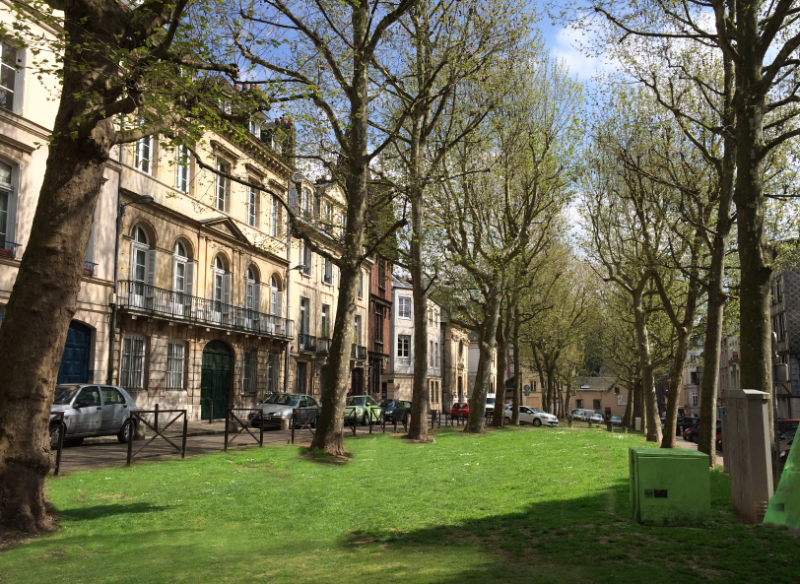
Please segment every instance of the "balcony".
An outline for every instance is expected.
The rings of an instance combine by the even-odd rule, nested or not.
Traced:
[[[21,245],[17,243],[9,241],[4,240],[0,240],[0,258],[16,259],[17,250]]]
[[[355,359],[361,361],[366,360],[367,350],[365,346],[363,346],[352,344],[351,347],[351,359]]]
[[[84,263],[83,275],[86,276],[93,277],[95,274],[95,269],[98,264],[86,261]]]
[[[329,354],[332,341],[331,339],[321,337],[317,339],[316,348],[318,354],[325,354],[325,355]]]
[[[299,351],[308,352],[316,352],[316,337],[306,334],[298,334],[298,345]]]
[[[147,285],[143,283],[125,280],[119,282],[119,291],[117,301],[120,308],[132,313],[137,313],[192,324],[204,325],[258,335],[270,336],[286,340],[293,336],[293,321],[287,319],[208,299],[193,296]]]

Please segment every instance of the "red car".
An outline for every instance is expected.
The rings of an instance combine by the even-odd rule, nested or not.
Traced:
[[[469,404],[466,402],[457,402],[459,403],[454,403],[451,409],[451,416],[454,418],[464,418],[468,417],[469,413]]]

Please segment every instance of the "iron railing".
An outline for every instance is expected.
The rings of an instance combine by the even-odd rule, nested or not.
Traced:
[[[306,334],[298,334],[298,346],[300,351],[315,352],[316,350],[316,337]]]
[[[98,264],[93,262],[85,261],[84,263],[83,276],[95,276],[95,269]]]
[[[0,257],[15,259],[16,258],[17,248],[21,247],[21,244],[9,241],[4,240],[0,240]]]
[[[123,309],[133,312],[139,312],[155,316],[159,316],[173,320],[203,324],[228,329],[289,339],[293,336],[293,321],[274,315],[270,315],[242,307],[159,288],[139,282],[125,280],[119,282],[118,305]]]
[[[321,338],[317,338],[317,343],[316,345],[318,354],[329,354],[331,345],[332,343],[332,339],[319,337]]]
[[[366,360],[367,351],[365,346],[358,346],[354,344],[351,347],[351,359],[362,360]]]

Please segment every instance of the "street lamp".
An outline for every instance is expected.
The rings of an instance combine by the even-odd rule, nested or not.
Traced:
[[[114,265],[113,269],[114,275],[113,297],[110,328],[109,335],[109,356],[108,361],[107,384],[112,386],[113,382],[113,371],[116,333],[117,310],[118,304],[117,300],[118,288],[118,267],[119,243],[122,221],[127,207],[131,205],[142,205],[149,204],[154,202],[154,198],[149,195],[142,195],[137,197],[132,201],[123,204],[121,200],[122,190],[121,184],[122,176],[122,169],[120,168],[119,182],[118,187],[118,212],[116,222],[115,234]]]

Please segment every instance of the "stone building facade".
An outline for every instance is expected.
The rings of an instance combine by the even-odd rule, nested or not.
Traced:
[[[441,326],[442,330],[442,403],[443,411],[447,412],[451,410],[453,403],[467,401],[469,336],[468,332],[449,323],[443,322]]]

